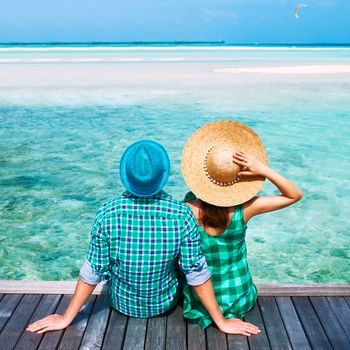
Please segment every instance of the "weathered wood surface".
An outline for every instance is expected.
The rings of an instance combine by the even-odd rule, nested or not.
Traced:
[[[182,307],[178,307],[168,315],[167,323],[166,342],[166,349],[186,349],[186,324],[182,315]]]
[[[294,349],[303,350],[311,350],[311,348],[299,319],[292,301],[290,297],[275,297],[278,307],[280,313],[287,333],[292,346]]]
[[[270,342],[271,348],[276,350],[281,349],[291,350],[292,348],[290,344],[286,330],[283,321],[281,317],[274,297],[261,297],[259,300],[259,304],[266,330]]]
[[[166,334],[167,319],[166,316],[159,316],[161,317],[156,317],[148,319],[147,334],[145,346],[145,350],[161,350],[165,348]]]
[[[350,284],[282,284],[256,283],[259,296],[346,296],[350,297]],[[20,293],[25,294],[73,294],[76,286],[76,281],[28,281],[0,280],[0,294],[16,294]],[[107,293],[106,285],[99,283],[92,294],[98,295]]]
[[[293,297],[293,302],[297,312],[298,316],[305,331],[311,346],[314,349],[332,349],[329,341],[327,335],[326,335],[317,315],[311,304],[309,298],[305,297]]]
[[[261,332],[260,334],[256,336],[252,336],[248,337],[248,340],[250,349],[255,350],[266,350],[270,349],[270,346],[268,338],[263,320],[261,315],[261,311],[259,307],[259,306],[258,302],[253,308],[245,317],[245,321],[253,324],[260,328]]]
[[[84,349],[125,350],[150,349],[160,350],[164,349],[177,350],[210,350],[289,349],[302,350],[317,349],[328,349],[345,350],[350,349],[350,298],[346,297],[312,296],[313,297],[265,296],[259,297],[257,305],[245,316],[245,321],[250,322],[260,327],[262,331],[258,336],[225,335],[214,326],[210,326],[204,331],[197,325],[183,320],[181,306],[162,316],[146,319],[129,318],[110,309],[107,295],[91,296],[82,310],[67,330],[50,332],[42,335],[25,331],[26,325],[50,313],[63,313],[70,301],[71,295],[5,294],[0,296],[0,349],[34,350],[39,349]]]

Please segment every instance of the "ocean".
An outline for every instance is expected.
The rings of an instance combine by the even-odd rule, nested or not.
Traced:
[[[186,140],[197,128],[210,121],[229,119],[245,123],[259,134],[267,150],[269,166],[297,184],[305,194],[303,200],[285,209],[253,218],[248,224],[247,239],[249,265],[255,282],[299,283],[349,283],[350,257],[350,160],[350,46],[237,46],[211,43],[192,45],[184,43],[158,45],[85,43],[81,44],[4,44],[0,47],[0,279],[57,280],[76,279],[88,248],[90,231],[97,209],[101,203],[124,192],[118,174],[119,161],[124,149],[133,142],[142,139],[153,139],[165,146],[171,159],[171,175],[165,190],[178,199],[182,199],[187,190],[180,171],[181,152]],[[279,193],[271,183],[266,182],[260,194],[266,195]]]

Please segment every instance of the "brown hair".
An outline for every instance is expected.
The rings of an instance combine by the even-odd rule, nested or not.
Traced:
[[[221,228],[227,228],[229,221],[229,208],[216,206],[203,201],[201,201],[200,209],[199,214],[199,220],[202,226],[206,227]]]

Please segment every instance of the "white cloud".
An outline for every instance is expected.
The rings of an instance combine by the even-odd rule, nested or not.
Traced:
[[[223,10],[215,8],[202,8],[201,11],[201,18],[207,21],[214,21],[220,19],[230,20],[236,23],[240,22],[239,21],[239,15],[235,12],[233,11]]]
[[[317,1],[316,4],[317,7],[333,7],[335,6],[335,2],[331,0],[319,0],[321,1]]]

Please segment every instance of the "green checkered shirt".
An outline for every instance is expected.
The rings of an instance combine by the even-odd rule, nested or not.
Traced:
[[[90,274],[98,276],[108,281],[110,295],[112,307],[126,315],[145,318],[160,314],[168,310],[176,304],[178,295],[179,284],[176,267],[178,262],[180,269],[185,273],[188,283],[195,285],[205,282],[210,276],[203,256],[200,250],[200,237],[195,219],[187,205],[174,199],[169,195],[162,191],[153,196],[145,198],[137,197],[126,191],[120,198],[114,199],[102,205],[97,214],[93,227],[87,261],[91,267]],[[81,278],[89,284],[89,274],[85,271],[81,272]]]
[[[243,210],[242,205],[237,205],[235,209],[230,225],[222,234],[215,236],[209,236],[200,226],[199,230],[201,235],[201,249],[206,258],[212,281],[215,294],[219,305],[222,312],[226,318],[236,317],[241,318],[253,307],[256,302],[257,296],[257,290],[253,282],[249,271],[245,238],[247,225],[243,222]],[[185,297],[184,302],[183,314],[187,318],[195,320],[203,329],[212,323],[212,319],[195,294],[186,284],[183,292]],[[192,193],[188,193],[185,198],[185,202],[196,198]]]

